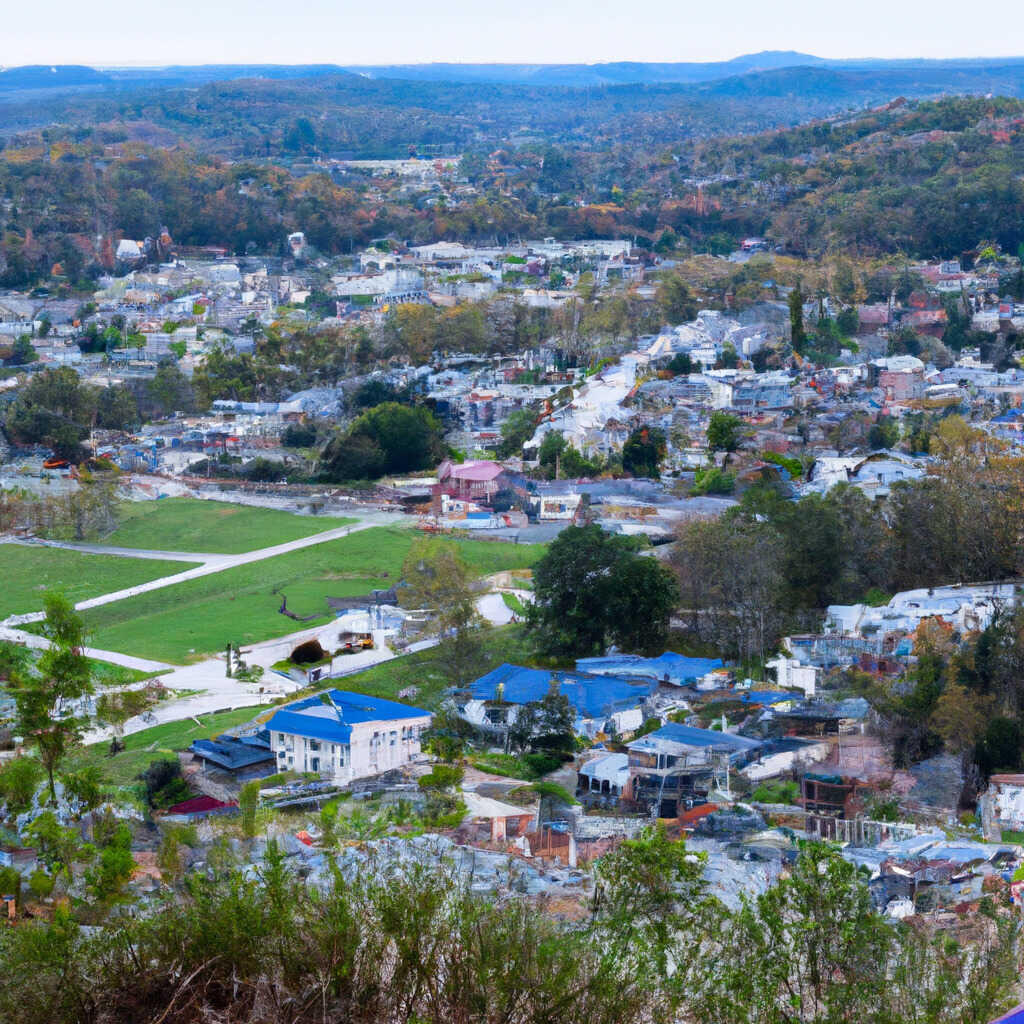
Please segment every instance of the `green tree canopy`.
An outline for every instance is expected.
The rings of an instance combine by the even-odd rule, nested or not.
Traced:
[[[670,615],[676,605],[678,593],[672,575],[655,559],[638,554],[636,539],[608,534],[595,524],[582,527],[570,526],[557,537],[534,570],[535,601],[528,610],[529,628],[539,649],[553,655],[584,655],[602,652],[610,642],[628,650],[648,650],[664,644]]]

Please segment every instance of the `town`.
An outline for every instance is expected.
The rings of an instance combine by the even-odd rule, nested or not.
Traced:
[[[757,234],[717,230],[734,186],[790,209],[785,187],[746,172],[735,153],[716,177],[686,178],[682,209],[715,244],[654,218],[641,239],[577,199],[578,229],[425,232],[425,219],[467,213],[501,182],[504,198],[534,195],[516,176],[531,168],[552,197],[567,192],[557,159],[501,150],[365,158],[289,152],[287,173],[357,197],[366,210],[404,209],[394,229],[330,245],[316,205],[298,206],[248,244],[200,240],[136,195],[143,212],[44,246],[21,219],[32,197],[19,170],[53,140],[14,132],[0,154],[5,234],[0,254],[0,948],[0,1019],[49,1020],[551,1020],[995,1022],[1024,1019],[1019,967],[1024,875],[1024,541],[1020,524],[1024,456],[1024,245],[984,234],[941,251],[809,250],[765,218]],[[283,168],[238,162],[229,202],[271,203]],[[972,99],[887,104],[855,120],[965,115]],[[970,109],[998,145],[1024,145],[1024,113]],[[118,139],[88,156],[129,165],[139,155]]]

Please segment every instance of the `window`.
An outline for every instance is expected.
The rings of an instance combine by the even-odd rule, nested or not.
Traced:
[[[315,740],[308,740],[310,751],[320,751],[320,743]]]
[[[393,730],[390,733],[390,746],[395,746],[397,741],[397,732]]]

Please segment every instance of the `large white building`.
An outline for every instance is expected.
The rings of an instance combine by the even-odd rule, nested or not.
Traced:
[[[272,748],[279,771],[315,772],[340,784],[375,775],[411,763],[421,752],[421,735],[431,724],[432,716],[428,711],[395,702],[360,694],[333,689],[281,707],[267,723]]]

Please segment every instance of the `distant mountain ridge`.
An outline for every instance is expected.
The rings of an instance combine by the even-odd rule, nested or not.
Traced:
[[[71,65],[13,67],[0,71],[0,91],[94,87],[125,88],[199,85],[211,82],[245,79],[291,80],[356,76],[366,80],[396,80],[425,83],[484,84],[574,88],[644,85],[696,86],[799,69],[836,72],[842,75],[874,75],[892,76],[894,82],[919,80],[927,86],[927,91],[972,89],[974,80],[989,78],[998,82],[1005,73],[1017,78],[1024,69],[1024,57],[943,59],[877,58],[829,59],[794,51],[748,53],[725,61],[695,62],[656,62],[624,61],[586,64],[470,63],[435,63],[379,65],[286,65],[258,64],[145,67],[94,67]],[[750,94],[749,84],[736,90],[737,95]]]

